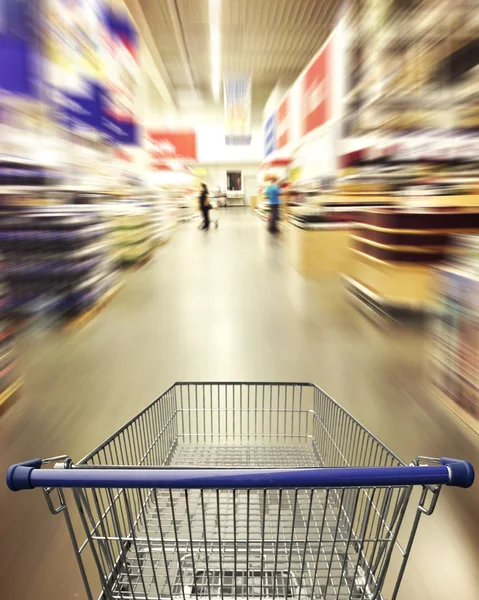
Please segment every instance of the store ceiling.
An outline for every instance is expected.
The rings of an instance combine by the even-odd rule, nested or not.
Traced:
[[[221,51],[222,71],[224,75],[251,73],[253,88],[253,109],[261,110],[269,94],[279,80],[288,84],[292,82],[314,55],[330,32],[337,12],[338,0],[221,0]],[[211,102],[211,69],[210,46],[209,9],[208,0],[125,0],[136,22],[172,100],[180,107],[184,98],[197,97],[199,102]]]

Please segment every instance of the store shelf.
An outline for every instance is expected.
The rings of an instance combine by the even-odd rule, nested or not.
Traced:
[[[87,311],[111,283],[114,270],[114,262],[109,253],[108,237],[110,230],[108,224],[100,214],[74,207],[37,209],[4,216],[0,220],[0,248],[4,255],[6,276],[12,292],[12,314],[22,319],[43,315],[60,316]]]
[[[382,313],[390,315],[392,312],[397,313],[421,313],[430,314],[434,309],[433,302],[429,302],[425,299],[421,300],[412,298],[404,299],[392,296],[387,298],[364,285],[352,277],[344,274],[342,278],[347,287],[356,292],[359,299],[367,299],[369,303]]]
[[[108,306],[111,301],[119,292],[123,286],[123,282],[120,282],[103,294],[103,295],[93,307],[87,311],[73,318],[66,321],[62,324],[62,328],[67,331],[77,330],[85,326],[89,323]]]
[[[351,279],[379,297],[382,304],[387,304],[393,307],[402,304],[412,307],[416,306],[420,308],[431,305],[433,301],[433,283],[435,266],[449,254],[449,243],[451,235],[471,228],[475,231],[479,231],[479,211],[468,212],[467,210],[444,211],[412,210],[407,211],[371,209],[364,212],[364,218],[351,238],[353,259],[351,265],[351,272],[347,273]],[[465,252],[458,248],[451,253],[458,256]]]
[[[430,377],[438,396],[478,433],[479,431],[479,235],[463,236],[456,238],[455,242],[464,250],[468,250],[469,254],[452,257],[451,263],[437,268],[436,277],[437,310],[431,323],[430,340]]]
[[[287,258],[294,268],[305,277],[313,279],[319,279],[330,276],[338,276],[348,268],[349,254],[349,238],[352,226],[341,223],[315,223],[311,224],[299,223],[293,217],[285,224],[285,245]]]
[[[345,272],[352,282],[363,285],[364,290],[368,290],[368,295],[375,294],[375,301],[383,306],[389,306],[393,308],[402,308],[421,311],[427,310],[432,304],[431,293],[431,288],[433,280],[433,274],[431,266],[427,264],[413,264],[407,261],[386,261],[353,248],[351,250],[352,259],[348,264],[349,270]]]

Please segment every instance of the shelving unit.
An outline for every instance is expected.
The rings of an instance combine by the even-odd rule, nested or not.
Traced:
[[[66,317],[78,314],[90,308],[113,286],[116,280],[114,263],[109,253],[109,226],[100,213],[87,214],[79,208],[76,212],[73,207],[49,207],[44,209],[29,210],[14,214],[4,215],[0,218],[0,250],[5,256],[5,275],[12,291],[12,315],[22,319],[33,317]]]
[[[155,247],[169,238],[177,222],[178,202],[172,193],[147,188],[138,182],[122,189],[104,189],[63,183],[38,185],[0,185],[0,250],[5,256],[5,270],[12,293],[12,314],[16,319],[41,320],[44,326],[54,325],[58,320],[73,319],[89,314],[95,315],[120,284],[119,267],[142,264],[151,257]],[[29,173],[32,168],[27,160]]]
[[[150,205],[152,213],[153,237],[153,241],[154,245],[159,245],[170,239],[174,228],[174,210],[172,202],[169,199],[167,194],[162,190],[156,192],[152,192],[143,200]]]
[[[286,236],[286,251],[288,259],[295,269],[304,276],[313,279],[320,279],[326,276],[338,275],[347,269],[350,224],[338,222],[320,222],[306,221],[293,215],[288,220],[285,230]]]
[[[457,244],[465,253],[460,258],[456,257],[452,262],[437,269],[435,287],[437,303],[431,329],[430,358],[430,377],[437,395],[479,434],[479,236],[462,236],[456,240]]]
[[[348,201],[357,205],[348,217],[357,222],[357,226],[351,233],[351,254],[350,269],[344,275],[347,289],[357,300],[368,304],[382,313],[428,313],[432,308],[433,269],[445,259],[451,237],[458,233],[479,230],[479,197],[477,193],[479,181],[479,167],[476,161],[464,158],[446,159],[418,156],[404,158],[397,149],[386,148],[382,156],[371,157],[369,148],[343,156],[335,193],[330,196],[341,202]]]
[[[366,188],[358,191],[356,186],[341,185],[341,177],[339,183],[327,180],[323,182],[316,181],[304,182],[290,190],[290,197],[294,198],[296,206],[289,207],[287,254],[292,265],[305,276],[316,279],[331,275],[338,276],[348,271],[351,260],[349,249],[351,236],[355,231],[365,208],[390,206],[394,200],[385,196],[376,189]]]
[[[3,275],[5,268],[3,261],[0,261],[0,362],[0,408],[17,392],[23,382],[19,372],[18,363],[18,358],[15,345],[15,335],[16,329],[10,317],[12,308],[12,299],[9,287],[3,279]]]
[[[152,218],[152,212],[146,208],[140,206],[128,205],[123,207],[116,207],[115,212],[113,230],[113,242],[118,251],[118,256],[120,264],[128,266],[144,261],[151,257],[154,246],[154,228]]]
[[[391,208],[375,209],[371,208],[363,212],[355,233],[352,237],[350,270],[346,274],[346,281],[352,292],[376,305],[379,299],[383,308],[423,311],[430,311],[434,300],[432,295],[435,268],[448,254],[448,246],[452,235],[463,232],[474,231],[479,232],[479,210],[466,208],[444,209],[403,210]]]
[[[168,187],[164,187],[163,192],[166,196],[167,201],[171,208],[171,213],[174,217],[175,221],[179,223],[188,221],[194,217],[198,210],[196,198],[196,195],[190,191],[184,188]]]
[[[352,3],[348,16],[349,45],[347,54],[350,67],[349,84],[345,100],[346,106],[345,136],[359,135],[372,132],[407,133],[435,128],[445,131],[474,129],[479,123],[475,99],[477,74],[461,67],[467,60],[467,53],[472,54],[478,50],[473,46],[478,36],[477,4],[464,2],[433,2],[429,0],[420,0],[411,7],[411,2],[404,2]]]

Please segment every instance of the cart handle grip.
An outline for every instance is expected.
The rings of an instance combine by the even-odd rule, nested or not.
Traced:
[[[474,469],[470,462],[442,457],[439,465],[426,466],[318,468],[280,469],[252,469],[130,468],[92,468],[48,469],[43,471],[39,468],[39,459],[11,466],[8,470],[6,479],[8,487],[13,491],[27,489],[53,487],[58,488],[146,488],[169,489],[266,489],[293,488],[321,488],[432,485],[446,485],[466,488],[471,486],[474,480]]]

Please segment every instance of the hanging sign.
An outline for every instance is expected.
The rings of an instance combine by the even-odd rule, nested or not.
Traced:
[[[264,126],[264,154],[266,158],[276,150],[276,112],[274,112],[267,120]]]
[[[247,145],[251,144],[251,79],[249,75],[240,77],[225,77],[224,90],[226,144]]]
[[[106,75],[107,79],[107,102],[109,102],[109,116],[116,126],[116,141],[121,144],[139,144],[138,124],[136,116],[136,107],[140,76],[138,34],[131,20],[126,12],[114,9],[110,13],[109,23],[110,27],[112,60],[110,61]]]
[[[280,105],[276,114],[277,116],[277,148],[280,149],[288,144],[290,140],[291,128],[290,119],[291,115],[290,106],[290,95],[288,94],[283,100]]]
[[[0,93],[10,95],[23,97],[38,100],[40,95],[41,59],[40,14],[38,0],[0,0]]]
[[[303,132],[305,134],[325,124],[328,120],[332,118],[332,75],[329,68],[330,63],[329,56],[331,49],[331,41],[324,47],[308,68],[304,76],[303,82],[304,86],[303,123]]]
[[[99,132],[101,127],[101,61],[99,47],[102,2],[91,0],[46,0],[43,6],[44,26],[46,87],[56,121],[68,129],[79,132]]]
[[[166,159],[185,161],[197,161],[197,141],[196,132],[191,130],[187,131],[153,130],[149,130],[146,136],[147,150],[152,158],[156,160],[168,160]]]

